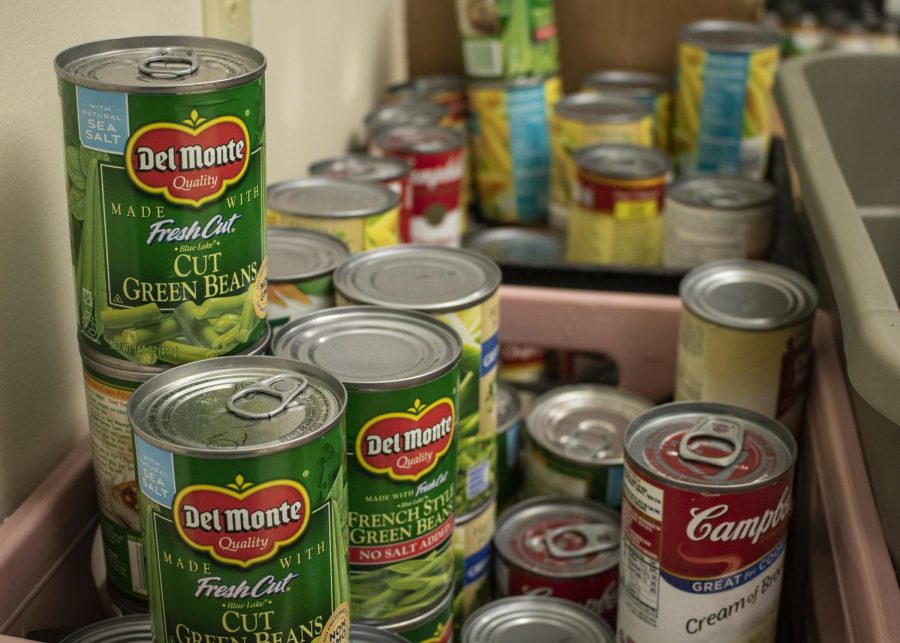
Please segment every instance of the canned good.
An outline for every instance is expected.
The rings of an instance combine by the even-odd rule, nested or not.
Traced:
[[[496,77],[511,78],[556,73],[559,69],[557,34],[553,0],[527,0],[516,2],[488,0],[456,0],[458,24],[461,36],[464,67],[467,76],[474,78],[489,78]]]
[[[341,239],[353,253],[380,247],[397,245],[398,241],[399,209],[400,202],[397,194],[382,185],[317,177],[285,181],[270,185],[267,189],[269,220],[272,225],[308,229],[327,233]]]
[[[670,170],[668,158],[657,150],[628,145],[602,144],[579,149],[573,156],[578,169],[578,185],[573,206],[569,209],[566,258],[572,262],[581,263],[659,266],[662,261],[663,235],[663,221],[662,217],[666,180]]]
[[[389,86],[384,100],[389,103],[398,103],[427,101],[444,106],[447,110],[447,117],[442,124],[452,127],[465,126],[468,115],[464,83],[462,77],[449,75],[421,75],[413,78],[406,82]]]
[[[68,197],[79,332],[95,350],[134,362],[178,364],[240,351],[258,340],[264,332],[266,309],[266,270],[263,177],[264,135],[264,55],[239,43],[204,38],[162,36],[127,38],[90,43],[64,50],[55,61],[62,107]],[[208,320],[226,312],[241,316],[238,331],[227,336],[210,332]]]
[[[494,262],[477,253],[460,249],[425,247],[401,247],[369,253],[353,258],[335,272],[335,282],[338,304],[355,303],[409,309],[431,314],[458,333],[462,340],[462,358],[460,364],[458,447],[459,452],[455,507],[458,514],[463,514],[481,505],[491,494],[494,486],[495,440],[497,423],[496,382],[499,345],[499,300],[500,270]]]
[[[153,641],[150,621],[147,615],[130,615],[104,620],[85,627],[64,638],[60,643],[149,643]]]
[[[597,144],[624,144],[650,148],[653,144],[653,119],[651,109],[639,101],[631,98],[586,92],[581,92],[566,97],[555,104],[551,126],[552,161],[551,168],[551,226],[565,231],[570,209],[573,205],[578,192],[578,170],[573,154],[580,149]]]
[[[403,127],[389,129],[374,138],[371,150],[378,155],[406,160],[412,168],[410,182],[412,194],[412,204],[409,219],[400,223],[400,240],[405,243],[459,246],[464,225],[465,207],[462,190],[462,183],[465,171],[465,137],[456,130],[440,127]]]
[[[709,264],[693,270],[681,281],[680,290],[683,306],[679,330],[675,399],[729,403],[757,411],[776,419],[793,431],[797,430],[802,417],[812,356],[811,337],[813,319],[818,299],[816,287],[798,272],[775,264],[747,261],[724,261]]]
[[[547,352],[544,348],[518,344],[502,343],[500,353],[500,377],[507,381],[515,383],[536,383],[541,381],[546,377],[547,365]]]
[[[554,234],[533,230],[511,227],[500,227],[480,230],[469,235],[464,239],[463,246],[468,249],[477,251],[500,263],[518,263],[537,264],[558,263],[562,261],[563,252],[561,240]]]
[[[274,340],[272,353],[320,366],[337,376],[349,389],[346,448],[350,477],[349,552],[351,609],[356,619],[383,621],[409,618],[432,606],[452,583],[453,565],[452,541],[456,462],[460,338],[453,330],[420,313],[362,306],[320,311],[286,325]]]
[[[379,105],[366,115],[365,123],[368,130],[370,139],[391,128],[411,126],[417,127],[440,126],[449,118],[449,110],[445,106],[435,103],[423,101],[412,101]]]
[[[143,615],[149,624],[148,609],[148,605],[145,597],[139,599],[116,589],[114,585],[107,583],[106,587],[106,591],[109,601],[109,611],[114,616]]]
[[[497,505],[496,498],[492,497],[480,507],[470,512],[457,517],[454,532],[453,542],[455,557],[455,583],[453,605],[455,626],[458,634],[464,622],[473,611],[490,600],[491,596],[490,574],[491,576],[492,541],[495,525]]]
[[[522,403],[519,395],[513,387],[501,381],[497,387],[497,402],[498,424],[496,443],[497,459],[497,504],[501,509],[513,501],[519,488],[520,478],[520,455],[521,451],[520,430],[522,422]]]
[[[665,234],[663,264],[668,267],[684,267],[691,268],[714,261],[728,259],[764,259],[771,242],[774,217],[775,188],[764,181],[741,177],[713,176],[695,176],[678,181],[667,191],[665,209]]]
[[[654,404],[639,396],[607,386],[590,384],[559,386],[536,399],[525,421],[528,440],[524,461],[525,484],[523,490],[526,496],[553,494],[594,499],[614,507],[621,506],[623,449],[622,437],[629,422]]]
[[[347,521],[347,482],[344,459],[346,390],[337,379],[315,366],[273,357],[237,356],[176,367],[144,383],[131,397],[127,410],[133,429],[154,640],[211,640],[235,637],[300,638],[348,641],[349,624],[346,527]]]
[[[688,24],[682,31],[678,54],[678,66],[673,129],[673,149],[680,172],[714,172],[745,175],[757,179],[765,174],[771,133],[771,88],[779,57],[779,36],[754,23],[722,20],[707,20]]]
[[[532,595],[564,598],[584,606],[614,627],[617,603],[620,527],[617,512],[592,500],[545,496],[524,501],[512,506],[501,515],[494,540],[496,552],[495,569],[497,593],[501,596]]]
[[[653,118],[653,138],[655,147],[668,153],[671,122],[673,80],[670,76],[649,72],[630,70],[605,70],[589,74],[583,81],[583,91],[593,91],[601,94],[631,98],[637,100],[649,108]]]
[[[394,619],[390,621],[374,623],[368,623],[386,633],[399,636],[401,640],[413,643],[452,643],[454,630],[454,616],[452,606],[453,592],[452,587],[438,602],[424,611],[412,617]]]
[[[650,641],[774,641],[789,515],[796,442],[784,427],[759,413],[723,404],[677,403],[658,407],[641,415],[629,426],[625,438],[625,499],[622,512],[621,588],[618,605],[618,635],[621,640]]]
[[[407,640],[396,634],[379,629],[374,626],[361,624],[355,622],[351,624],[350,633],[350,643],[407,643]]]
[[[476,611],[463,628],[462,643],[503,642],[530,643],[614,643],[615,637],[609,626],[584,607],[567,600],[539,596],[518,596],[494,601]]]
[[[549,119],[552,105],[558,101],[561,91],[561,82],[558,75],[505,81],[482,81],[470,83],[468,93],[471,110],[472,146],[475,164],[475,181],[481,215],[489,221],[508,223],[539,223],[546,218],[549,205],[550,175],[550,146]]]
[[[132,602],[145,603],[147,596],[147,585],[144,550],[138,503],[139,494],[135,474],[132,432],[127,413],[127,404],[133,393],[141,384],[166,370],[161,364],[143,365],[114,358],[95,350],[90,342],[79,337],[94,471],[107,579],[111,594],[116,590],[130,598]],[[245,350],[245,354],[259,354],[264,353],[272,332],[266,326],[265,333],[256,343]]]

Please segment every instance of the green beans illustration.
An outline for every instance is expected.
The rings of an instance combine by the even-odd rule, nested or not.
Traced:
[[[209,318],[207,320],[218,333],[224,333],[237,326],[240,320],[240,316],[232,313],[227,313],[217,318]]]
[[[176,319],[172,318],[166,318],[159,322],[151,325],[134,328],[130,328],[122,331],[121,338],[126,344],[135,345],[139,345],[154,344],[164,340],[174,337],[180,333],[181,329]]]
[[[253,302],[252,291],[248,290],[244,297],[243,306],[241,312],[237,335],[237,339],[242,342],[246,342],[249,338],[249,336],[256,318]]]
[[[238,295],[210,298],[206,300],[193,310],[194,319],[206,319],[221,316],[225,314],[240,314],[243,309],[245,300],[248,298],[248,293]]]
[[[136,307],[121,309],[108,309],[104,310],[100,313],[100,317],[103,322],[104,327],[110,329],[127,329],[155,324],[162,320],[162,312],[156,303],[150,303]]]

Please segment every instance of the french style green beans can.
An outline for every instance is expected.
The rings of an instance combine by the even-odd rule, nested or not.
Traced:
[[[179,364],[239,351],[255,342],[264,333],[266,309],[264,150],[264,56],[253,48],[227,41],[181,36],[128,38],[90,43],[63,51],[55,60],[62,104],[67,194],[79,330],[95,350],[142,364]]]
[[[347,563],[347,479],[344,452],[346,391],[340,382],[320,368],[290,360],[261,356],[234,356],[175,367],[143,384],[132,396],[127,410],[135,435],[135,456],[146,558],[150,612],[155,643],[219,641],[330,641],[349,642],[349,593]]]
[[[321,310],[283,326],[271,347],[275,355],[317,365],[338,377],[349,390],[346,449],[349,473],[349,555],[351,608],[354,618],[381,622],[412,618],[432,608],[453,582],[452,540],[456,475],[456,437],[461,340],[455,331],[422,313],[366,306]]]
[[[459,516],[480,506],[492,495],[495,484],[495,439],[497,426],[496,388],[499,351],[499,305],[498,290],[501,279],[500,269],[492,260],[477,252],[455,248],[441,247],[405,246],[371,252],[353,257],[335,271],[334,278],[337,304],[357,303],[415,310],[429,314],[453,328],[462,337],[462,356],[460,367],[458,467],[456,493],[456,511]]]

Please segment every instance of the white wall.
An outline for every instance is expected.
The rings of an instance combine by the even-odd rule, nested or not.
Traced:
[[[1,0],[0,5],[0,39],[5,53],[0,69],[0,341],[0,520],[14,510],[86,431],[81,369],[75,335],[72,275],[65,203],[61,123],[52,59],[62,49],[84,41],[149,33],[201,34],[202,17],[199,0],[156,0],[152,2],[93,0]],[[403,78],[402,0],[253,0],[253,43],[268,55],[267,96],[268,173],[270,181],[303,175],[310,160],[341,151],[384,84]]]

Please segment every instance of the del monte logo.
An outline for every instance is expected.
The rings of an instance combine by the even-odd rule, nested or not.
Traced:
[[[448,450],[452,442],[455,419],[455,409],[452,399],[445,397],[427,405],[418,399],[404,412],[387,413],[377,416],[366,423],[359,432],[356,441],[356,455],[362,466],[371,473],[384,474],[393,479],[414,481],[434,469],[440,459]]]
[[[254,485],[238,473],[232,482],[223,487],[202,484],[187,486],[176,496],[173,507],[176,528],[184,541],[195,549],[208,552],[215,560],[245,568],[273,557],[279,548],[297,540],[305,530],[309,520],[309,497],[305,488],[295,480],[279,479]]]
[[[208,120],[193,109],[189,117],[180,123],[164,122],[151,123],[135,131],[128,140],[125,152],[126,169],[133,182],[144,191],[162,195],[171,202],[198,207],[221,196],[227,187],[242,178],[248,166],[250,150],[249,133],[243,121],[233,116],[224,116]]]

